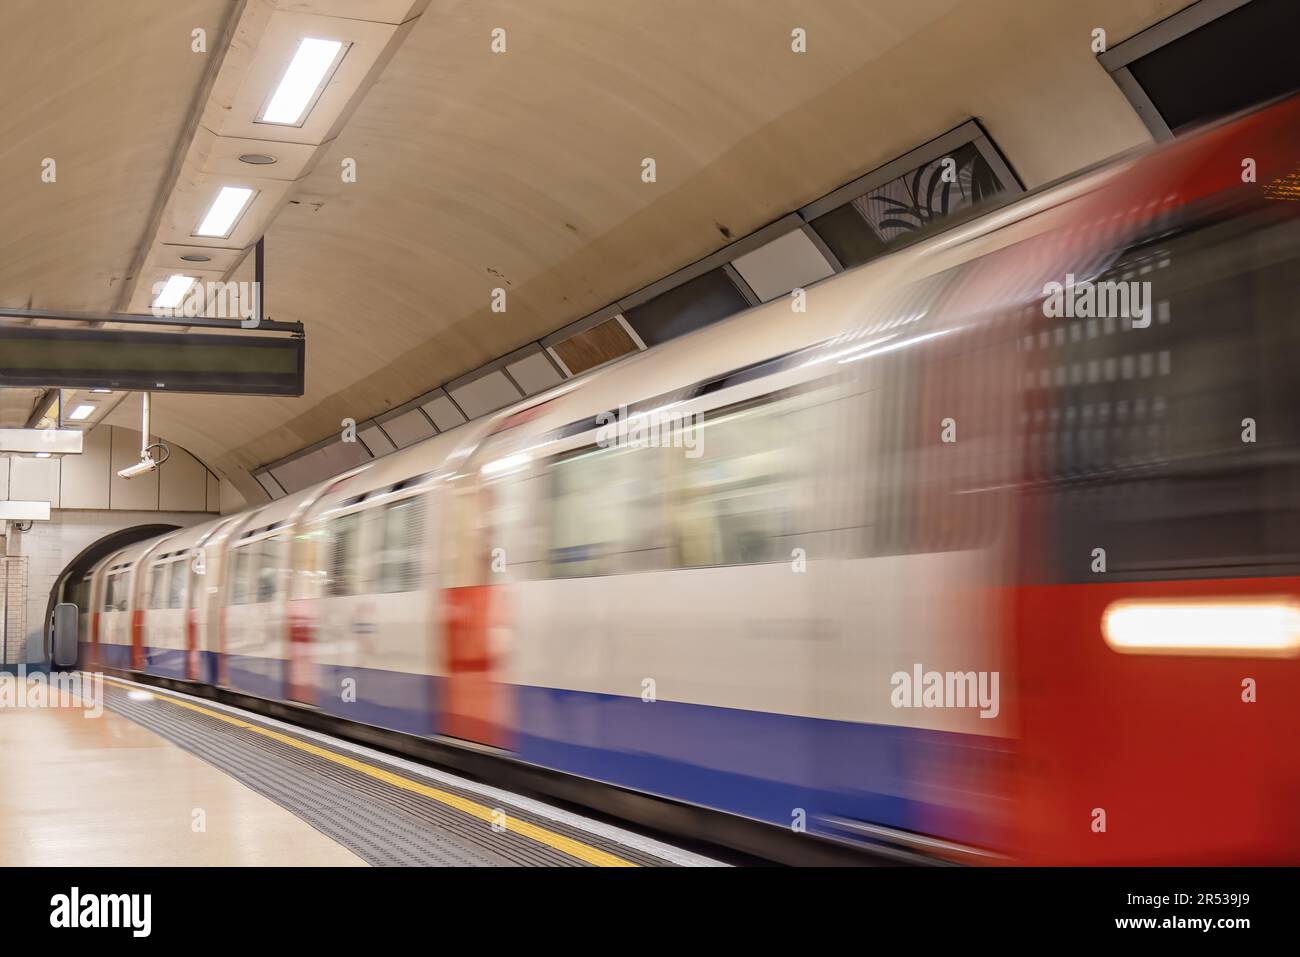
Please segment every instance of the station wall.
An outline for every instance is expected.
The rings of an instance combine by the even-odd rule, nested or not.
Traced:
[[[101,425],[85,433],[82,454],[60,457],[0,456],[0,499],[50,502],[51,520],[26,523],[5,523],[0,540],[0,609],[1,663],[10,665],[42,661],[44,622],[50,590],[65,568],[82,550],[112,532],[138,525],[167,524],[183,527],[209,519],[216,512],[242,509],[244,502],[228,481],[220,480],[189,452],[171,443],[167,460],[153,473],[124,481],[116,471],[139,460],[140,433],[129,428]]]

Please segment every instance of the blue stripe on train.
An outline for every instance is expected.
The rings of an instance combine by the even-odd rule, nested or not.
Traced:
[[[524,686],[517,689],[517,743],[520,756],[535,764],[788,827],[802,808],[810,831],[822,830],[818,817],[839,817],[929,833],[975,843],[990,843],[985,807],[973,807],[973,794],[948,795],[956,802],[938,803],[945,771],[989,760],[1002,746],[992,738],[886,725],[855,723],[722,707]]]
[[[318,664],[315,668],[316,692],[313,704],[326,713],[375,726],[423,736],[434,735],[439,708],[438,677],[385,670],[336,665]],[[226,655],[227,686],[243,693],[278,700],[288,700],[288,662],[281,659],[268,659],[249,656]],[[215,655],[211,663],[215,673]]]
[[[333,665],[317,665],[317,706],[328,713],[373,725],[423,736],[436,734],[441,697],[441,679],[433,676]],[[355,701],[344,700],[345,680],[355,680]]]
[[[993,844],[988,812],[975,795],[957,793],[943,801],[946,771],[1000,759],[1005,747],[994,738],[884,725],[855,723],[694,704],[520,685],[515,690],[515,749],[522,760],[556,770],[790,827],[798,810],[805,811],[809,831],[822,830],[818,818],[839,817],[929,833],[972,843]],[[322,711],[367,724],[424,736],[436,733],[443,678],[373,669],[317,665],[317,705]],[[227,658],[228,688],[275,701],[285,699],[285,661],[232,655]],[[100,645],[105,665],[128,668],[130,646]],[[205,651],[201,656],[201,680],[213,682],[217,656]],[[148,649],[151,673],[167,665],[161,649]],[[355,679],[355,701],[345,701],[343,680]]]
[[[131,655],[132,649],[131,645],[113,644],[102,642],[99,645],[99,661],[103,666],[126,670],[132,667]],[[81,660],[85,662],[89,662],[90,644],[83,644],[82,651],[83,656]]]
[[[184,679],[188,677],[187,670],[187,651],[182,649],[162,648],[156,648],[145,646],[146,661],[144,670],[149,673],[171,678]]]

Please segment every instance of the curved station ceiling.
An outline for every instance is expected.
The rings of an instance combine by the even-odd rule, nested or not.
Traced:
[[[1027,189],[1149,140],[1152,134],[1092,49],[1095,28],[1119,42],[1186,6],[1179,0],[1100,0],[1025,5],[1021,0],[768,0],[621,2],[497,0],[244,0],[186,0],[89,4],[75,0],[8,0],[0,70],[0,209],[0,308],[96,313],[149,311],[149,285],[172,269],[215,184],[245,176],[255,198],[227,238],[203,243],[213,275],[252,279],[255,235],[265,230],[266,315],[304,325],[307,339],[306,391],[302,397],[160,394],[154,401],[154,429],[198,456],[250,498],[265,498],[251,471],[338,432],[342,418],[366,420],[527,345],[727,245],[967,121],[977,120]],[[300,35],[343,36],[348,48],[306,120],[287,132],[257,120]],[[6,418],[24,419],[34,396],[7,391]],[[133,426],[137,404],[122,401],[103,419]],[[269,168],[239,163],[240,155],[274,154]],[[40,179],[46,158],[57,160],[57,182]],[[491,308],[494,288],[509,293],[505,312]],[[653,183],[642,176],[647,157],[656,163]]]

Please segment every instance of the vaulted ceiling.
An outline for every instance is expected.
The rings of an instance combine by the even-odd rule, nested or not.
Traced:
[[[268,316],[306,324],[308,389],[301,399],[161,394],[154,409],[157,433],[188,448],[250,496],[261,496],[246,471],[337,431],[342,417],[366,419],[529,342],[707,254],[972,117],[978,118],[1029,188],[1149,139],[1147,131],[1091,50],[1091,30],[1102,26],[1114,43],[1185,7],[1185,0],[1087,0],[1033,3],[1013,0],[722,0],[431,0],[348,120],[266,232]],[[193,28],[218,39],[247,3],[227,0],[5,0],[0,24],[0,307],[112,311],[145,246],[215,61],[190,49]],[[491,289],[509,289],[508,312],[490,311]],[[57,184],[39,180],[45,157],[57,158]],[[109,420],[132,425],[137,410],[124,402]],[[791,52],[791,30],[806,29],[807,53]],[[656,160],[657,183],[642,182],[641,161]],[[492,29],[506,30],[506,53],[491,50]],[[355,160],[356,182],[340,176],[345,159]],[[251,256],[235,278],[251,278]]]

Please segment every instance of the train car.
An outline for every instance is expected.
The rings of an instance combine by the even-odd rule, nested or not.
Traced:
[[[179,531],[168,538],[143,562],[143,576],[141,640],[144,671],[161,676],[197,680],[199,673],[197,610],[200,587],[197,583],[196,566],[197,546],[219,522],[208,522]]]
[[[404,459],[389,458],[324,485],[300,515],[290,603],[296,670],[289,682],[289,697],[329,713],[402,732],[427,735],[439,732],[442,659],[438,638],[441,625],[438,570],[439,495],[435,492],[433,469],[440,464],[439,450],[451,443],[434,439]]]
[[[947,859],[1047,863],[1295,863],[1299,860],[1300,734],[1300,382],[1290,371],[1298,342],[1300,99],[1291,99],[1149,152],[1126,157],[809,288],[805,313],[780,300],[698,331],[300,493],[221,522],[205,559],[206,612],[194,643],[213,663],[202,680],[271,700],[296,702],[375,727],[474,743],[559,772],[828,838],[900,846]],[[164,675],[176,658],[103,651],[129,645],[180,649],[170,590],[155,618],[141,568],[180,567],[195,535],[182,533],[120,551],[92,571],[101,663]]]
[[[170,539],[170,534],[128,546],[105,558],[92,569],[92,599],[90,661],[97,667],[144,670],[144,617],[150,601],[149,559]]]

